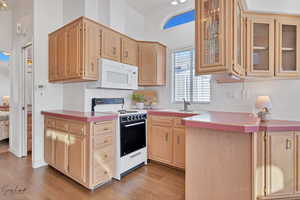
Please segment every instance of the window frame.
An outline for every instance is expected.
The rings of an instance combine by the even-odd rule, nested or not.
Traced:
[[[195,9],[191,9],[184,11],[173,15],[168,17],[165,21],[164,19],[161,29],[164,31],[166,31],[171,30],[179,26],[191,23],[196,21],[196,13],[195,15],[195,19],[191,21],[183,23],[167,28],[165,28],[166,25],[169,21],[175,17],[178,17],[179,16],[193,11],[196,12]]]
[[[175,101],[175,67],[174,69],[175,61],[175,53],[177,52],[186,51],[190,50],[189,51],[193,50],[194,51],[193,56],[193,58],[195,58],[195,48],[194,46],[190,46],[188,47],[177,49],[175,49],[170,52],[171,54],[170,59],[171,57],[171,76],[172,84],[171,89],[172,87],[171,103],[174,104],[179,104],[183,103],[183,99],[182,101]],[[210,101],[206,101],[198,102],[190,101],[190,103],[195,104],[210,104],[212,100],[212,77],[210,80]],[[191,95],[193,91],[193,82],[192,80],[191,88],[191,93],[190,91]],[[193,62],[192,64],[195,65],[195,59],[193,59],[192,58]],[[191,77],[193,77],[193,72],[191,69]]]

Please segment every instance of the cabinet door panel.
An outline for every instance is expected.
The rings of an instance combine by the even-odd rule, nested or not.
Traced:
[[[57,33],[53,33],[53,34],[49,36],[49,81],[55,81],[57,77],[56,77],[58,69],[58,35]]]
[[[157,78],[157,70],[156,53],[156,49],[155,44],[140,43],[142,44],[139,45],[139,85],[155,85]]]
[[[248,19],[248,38],[250,43],[248,46],[248,54],[250,55],[248,59],[248,75],[259,76],[274,76],[274,53],[275,55],[274,40],[275,34],[274,29],[274,25],[275,21],[271,18],[262,18],[254,16]]]
[[[233,71],[238,74],[244,77],[246,69],[245,71],[244,59],[243,54],[244,56],[243,48],[244,50],[244,45],[243,41],[244,35],[244,26],[242,6],[240,1],[238,0],[234,0],[234,46],[234,60]]]
[[[85,47],[85,76],[91,79],[97,80],[98,78],[98,60],[101,56],[101,30],[100,26],[94,23],[90,22],[86,22],[85,25],[84,43]]]
[[[86,171],[85,164],[85,154],[86,140],[84,137],[80,137],[72,135],[69,135],[69,140],[68,159],[68,164],[69,174],[73,177],[81,181],[85,182],[85,169]]]
[[[276,64],[276,76],[300,76],[300,68],[299,64],[300,54],[300,24],[298,20],[292,19],[282,19],[280,18],[276,24],[277,36],[276,42],[278,43],[278,47],[276,50],[277,55]]]
[[[53,133],[53,130],[49,129],[45,129],[45,137],[44,142],[45,140],[44,147],[44,152],[45,160],[48,164],[53,165],[54,165],[55,161],[55,146],[54,148],[55,142],[55,137]]]
[[[172,164],[172,128],[156,126],[152,126],[151,129],[150,138],[151,150],[151,154],[153,159],[167,164]]]
[[[196,2],[196,38],[196,72],[200,74],[208,70],[216,71],[225,69],[224,50],[224,28],[225,14],[224,2],[226,1],[220,0],[200,0]]]
[[[70,26],[67,30],[68,37],[67,44],[67,71],[67,78],[78,78],[82,75],[83,71],[82,66],[82,39],[81,35],[82,31],[82,25],[81,23],[77,23],[75,24]]]
[[[121,35],[116,32],[112,31],[108,29],[103,29],[102,32],[102,57],[120,62],[121,60]]]
[[[173,162],[175,166],[181,168],[185,168],[185,129],[181,128],[174,128],[173,131]]]
[[[295,156],[294,135],[292,132],[280,133],[276,132],[267,134],[266,155],[266,177],[267,195],[277,195],[290,194],[294,193],[295,183],[294,184],[295,170]]]
[[[63,172],[67,172],[68,170],[68,144],[69,138],[67,133],[66,133],[55,131],[55,167]]]
[[[127,38],[122,38],[122,61],[123,63],[135,66],[139,65],[138,64],[138,46],[137,42],[131,39]]]
[[[58,39],[57,37],[58,43],[58,47],[57,51],[58,57],[57,63],[59,64],[57,65],[56,78],[58,80],[62,80],[66,78],[67,59],[67,32],[64,30],[62,30],[58,32]]]

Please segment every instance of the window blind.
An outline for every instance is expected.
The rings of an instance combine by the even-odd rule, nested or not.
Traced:
[[[211,91],[210,87],[211,87],[210,83],[211,77],[210,75],[196,76],[195,73],[194,58],[195,54],[193,49],[177,51],[173,53],[174,83],[174,96],[173,98],[175,102],[182,102],[184,98],[188,101],[195,103],[206,103],[210,102],[211,98]]]

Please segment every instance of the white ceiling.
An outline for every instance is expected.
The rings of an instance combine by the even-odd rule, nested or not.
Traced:
[[[171,1],[173,0],[127,0],[128,4],[142,14],[145,15],[158,10],[164,9],[167,11],[179,9],[177,10],[181,10],[185,8],[194,8],[194,4],[195,0],[187,0],[187,2],[186,3],[174,6],[175,5],[171,5]]]

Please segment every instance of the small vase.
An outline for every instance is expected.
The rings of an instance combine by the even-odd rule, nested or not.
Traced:
[[[137,109],[141,110],[144,109],[144,103],[138,102],[140,103],[136,103],[136,105]]]

